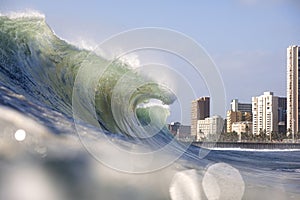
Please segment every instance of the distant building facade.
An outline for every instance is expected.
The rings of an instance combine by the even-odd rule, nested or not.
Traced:
[[[252,113],[252,104],[250,103],[240,103],[239,104],[238,99],[233,99],[231,102],[231,110],[234,111],[239,111],[243,113],[245,112]]]
[[[272,131],[277,132],[278,132],[278,97],[273,95],[273,92],[264,92],[264,94],[260,96],[256,97],[252,97],[252,103],[253,125],[253,134],[258,135],[263,132],[265,132],[268,136]]]
[[[246,112],[242,113],[242,121],[245,121],[252,122],[252,112]]]
[[[236,122],[242,121],[242,112],[238,111],[229,110],[228,112],[227,110],[227,117],[226,115],[227,123],[227,132],[232,132],[232,125],[235,121]]]
[[[178,139],[180,140],[191,141],[195,140],[195,137],[192,137],[191,134],[191,126],[185,125],[183,125],[179,122],[173,122],[168,125],[168,127],[169,131]]]
[[[203,140],[205,138],[210,138],[210,136],[219,135],[223,130],[224,123],[224,119],[222,117],[218,116],[211,116],[213,117],[209,117],[202,120],[198,120],[197,123],[197,129],[198,131],[196,140],[199,141]]]
[[[252,104],[250,103],[239,103],[237,99],[233,99],[231,102],[231,110],[227,111],[227,117],[226,115],[227,122],[226,132],[232,132],[232,124],[235,122],[247,121],[252,122]]]
[[[192,100],[191,113],[191,135],[196,137],[197,133],[197,126],[198,120],[203,120],[208,117],[210,116],[210,98],[208,97],[202,97],[193,101]]]
[[[285,97],[278,97],[278,132],[281,133],[286,133],[287,131],[287,98]]]
[[[300,58],[300,50],[299,46],[289,46],[287,49],[287,126],[288,134],[292,134],[294,136],[299,130],[300,116],[299,118],[300,110],[300,102],[299,91],[300,81],[299,77],[300,73],[299,72],[300,68],[299,64]]]
[[[241,133],[252,133],[252,122],[246,121],[242,121],[240,122],[234,122],[232,125],[232,132],[236,132],[239,135],[241,135]]]

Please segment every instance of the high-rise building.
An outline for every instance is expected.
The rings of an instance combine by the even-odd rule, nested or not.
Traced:
[[[199,120],[203,120],[208,117],[210,116],[210,98],[208,97],[202,97],[198,99],[192,101],[191,114],[191,134],[192,136],[196,136],[197,134],[197,121]]]
[[[278,97],[274,96],[272,92],[264,92],[264,94],[258,97],[252,97],[252,104],[253,124],[253,134],[258,135],[263,132],[267,134],[269,134],[273,131],[277,132],[278,130]]]
[[[243,112],[247,112],[251,113],[252,111],[252,104],[250,103],[240,103],[239,104],[238,99],[233,99],[231,102],[231,110],[234,111],[239,111],[243,113]]]
[[[300,86],[299,73],[300,68],[299,65],[300,54],[300,50],[299,46],[289,46],[287,49],[287,127],[288,133],[286,134],[290,134],[290,133],[294,136],[299,130],[299,126],[300,118],[298,117],[300,113],[300,108],[299,104],[300,100],[299,95]]]

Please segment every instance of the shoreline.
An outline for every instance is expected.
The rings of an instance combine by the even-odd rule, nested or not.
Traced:
[[[215,150],[264,150],[299,150],[300,152],[300,143],[280,143],[260,142],[193,142],[192,145],[203,148]]]
[[[243,148],[205,148],[205,149],[213,151],[235,151],[239,152],[237,151],[250,152],[300,152],[300,149],[253,149],[247,148],[249,149]]]

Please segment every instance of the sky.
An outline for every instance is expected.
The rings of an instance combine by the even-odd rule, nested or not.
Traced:
[[[286,48],[290,45],[300,45],[300,28],[299,24],[300,14],[300,3],[296,0],[243,0],[209,1],[200,0],[196,1],[181,1],[163,0],[141,1],[137,0],[119,1],[114,0],[106,1],[97,1],[89,0],[85,1],[57,0],[46,1],[34,0],[0,0],[0,12],[4,13],[13,11],[36,10],[44,14],[47,22],[57,35],[69,41],[77,42],[84,41],[83,45],[99,43],[117,33],[135,28],[148,27],[161,27],[178,31],[192,38],[205,49],[218,68],[224,83],[228,108],[231,99],[237,99],[241,102],[251,102],[251,97],[261,95],[265,91],[271,91],[278,96],[286,96]]]

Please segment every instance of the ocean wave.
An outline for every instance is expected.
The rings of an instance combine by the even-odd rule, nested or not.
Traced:
[[[79,101],[82,104],[88,104],[87,101],[91,100],[95,107],[98,121],[101,127],[113,133],[120,133],[128,135],[132,135],[141,124],[135,113],[139,105],[152,99],[156,99],[167,105],[172,103],[176,99],[174,94],[148,78],[137,75],[135,72],[130,72],[133,68],[128,64],[129,60],[108,60],[90,51],[78,48],[57,37],[46,23],[43,15],[37,12],[13,13],[0,17],[0,43],[1,47],[0,52],[0,78],[7,88],[14,88],[19,93],[35,101],[41,102],[54,109],[67,115],[72,116],[72,95],[74,89],[84,88],[87,81],[94,77],[99,80],[89,85],[95,94],[94,99],[84,99]],[[124,80],[123,85],[119,84],[118,92],[113,96],[116,85],[126,72],[130,79]],[[93,76],[95,71],[101,71],[101,76],[97,77]],[[141,83],[135,88],[129,87],[136,82]],[[136,89],[131,94],[127,94],[131,89]],[[76,79],[82,81],[74,85]],[[116,112],[117,113],[113,113],[112,103]],[[86,95],[84,90],[80,95]],[[152,116],[159,116],[159,113]],[[90,112],[90,110],[85,110],[85,112]],[[133,114],[129,116],[132,111]]]

